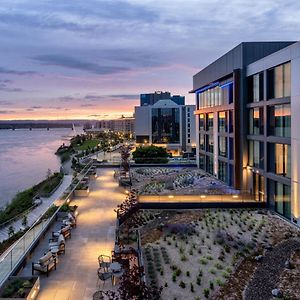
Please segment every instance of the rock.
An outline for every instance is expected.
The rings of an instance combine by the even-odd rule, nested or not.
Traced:
[[[272,290],[272,295],[277,298],[282,298],[283,297],[283,293],[278,289],[276,288]]]
[[[290,260],[286,260],[284,266],[285,264],[285,268],[289,269],[293,269],[294,267]]]
[[[264,257],[263,255],[257,255],[259,256],[255,256],[255,260],[257,261],[261,261]]]

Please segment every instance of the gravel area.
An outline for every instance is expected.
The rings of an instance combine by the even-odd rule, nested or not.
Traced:
[[[290,239],[281,243],[275,247],[270,251],[268,251],[254,273],[254,274],[245,291],[244,299],[249,300],[262,300],[273,299],[272,292],[273,289],[277,288],[280,276],[283,271],[285,267],[285,262],[289,259],[292,252],[298,248],[300,248],[300,239]]]

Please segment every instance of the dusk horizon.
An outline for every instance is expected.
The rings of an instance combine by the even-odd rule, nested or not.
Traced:
[[[185,96],[187,104],[195,104],[194,95],[188,93],[192,88],[192,76],[225,52],[243,42],[250,41],[299,40],[295,33],[300,27],[300,22],[296,15],[300,9],[300,4],[296,1],[290,1],[288,6],[278,1],[256,1],[246,4],[242,1],[235,1],[220,5],[219,1],[164,1],[160,3],[156,1],[97,1],[64,3],[28,1],[8,1],[4,0],[0,12],[1,47],[0,80],[0,120],[79,119],[100,119],[117,118],[122,115],[131,116],[135,107],[139,102],[139,94],[153,92],[159,90]]]

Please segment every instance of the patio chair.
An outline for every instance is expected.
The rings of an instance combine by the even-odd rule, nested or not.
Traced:
[[[104,271],[108,272],[108,268],[110,267],[111,261],[111,257],[106,255],[100,255],[98,258],[99,267],[100,269],[104,269]]]
[[[62,234],[65,239],[70,238],[71,238],[71,227],[72,226],[68,225],[64,227],[60,230],[56,232],[52,232],[52,237],[59,237],[60,234]]]
[[[56,237],[49,239],[49,251],[57,250],[57,254],[61,254],[61,253],[65,254],[65,240],[63,235],[61,234],[60,233],[59,237]]]
[[[42,273],[46,273],[46,274],[48,278],[49,272],[53,269],[57,270],[56,269],[56,259],[50,251],[40,258],[38,263],[32,263],[32,275],[34,275],[34,270],[38,271]]]
[[[97,286],[99,286],[99,281],[102,281],[103,283],[103,288],[104,286],[106,281],[108,280],[112,280],[112,273],[110,272],[101,272],[101,271],[100,267],[97,272],[98,278],[97,282]]]
[[[70,213],[68,213],[67,218],[66,217],[63,221],[63,225],[66,226],[71,226],[72,228],[76,228],[76,219],[74,215]]]

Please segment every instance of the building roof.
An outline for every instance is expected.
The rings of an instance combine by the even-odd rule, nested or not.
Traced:
[[[173,101],[169,99],[164,99],[166,100],[160,100],[156,102],[153,106],[155,107],[170,106],[179,106],[178,104]]]

